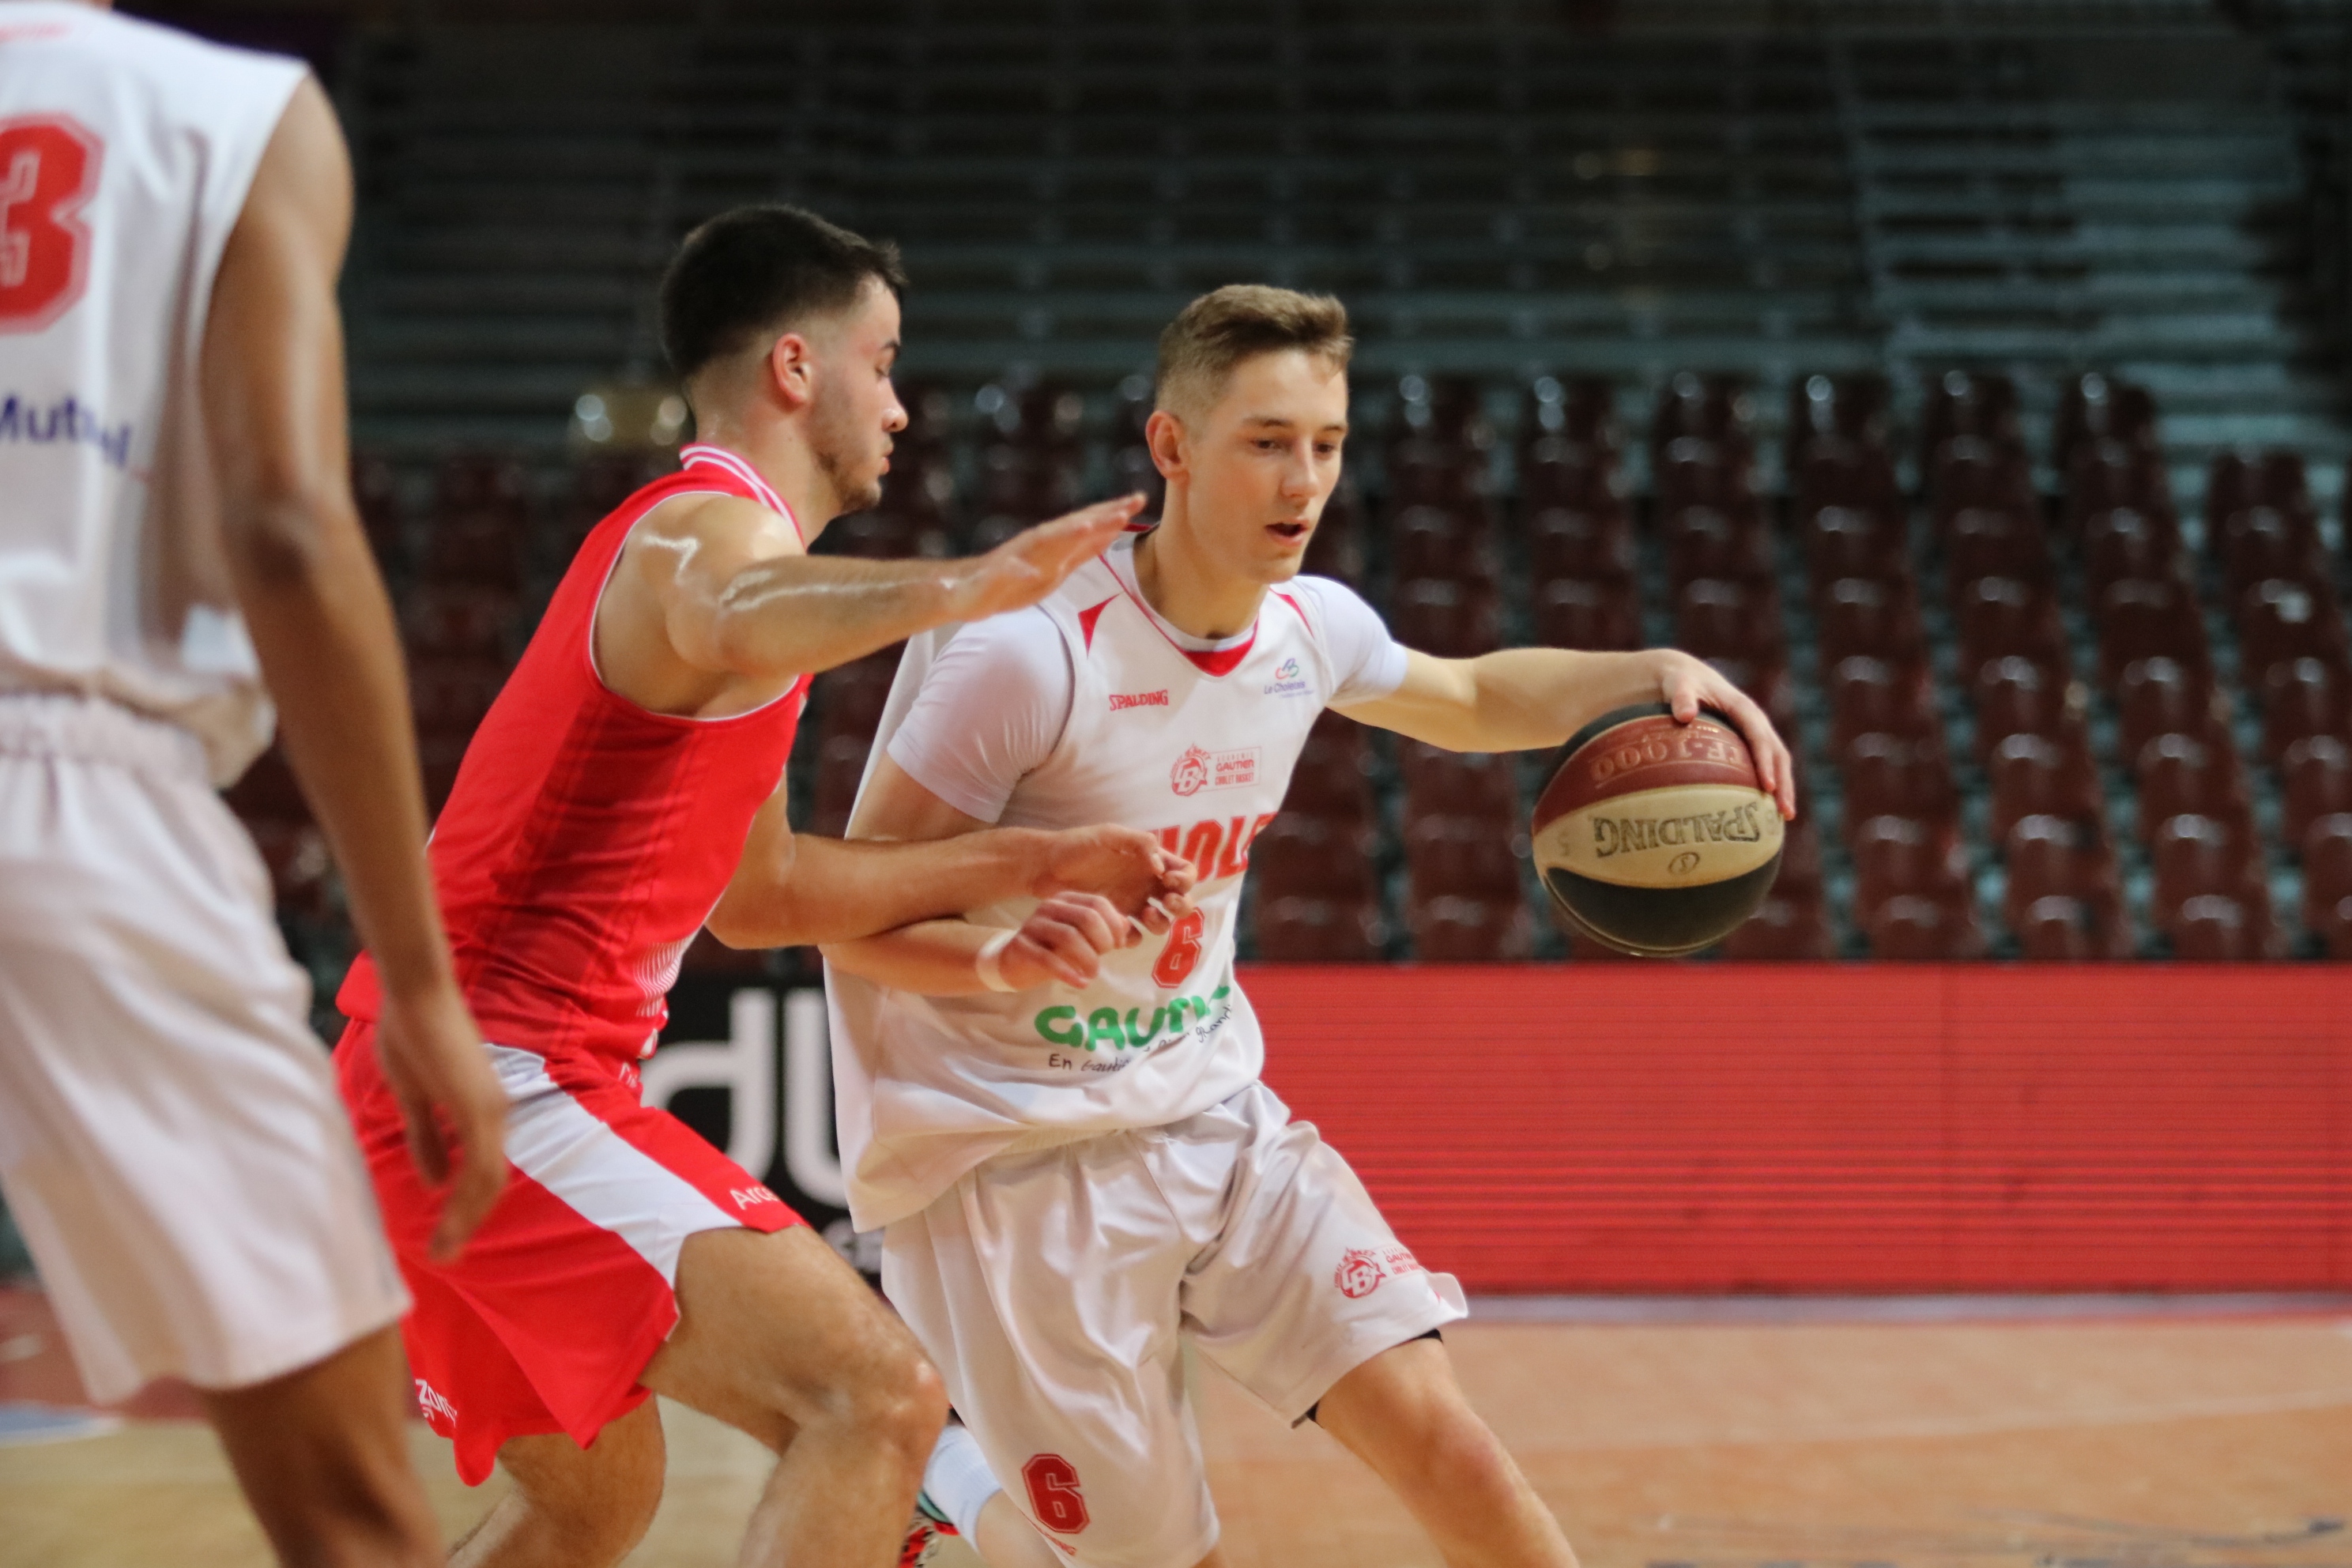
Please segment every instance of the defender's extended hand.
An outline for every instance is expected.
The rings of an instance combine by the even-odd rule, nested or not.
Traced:
[[[1146,503],[1139,493],[1096,504],[1025,531],[970,563],[953,586],[954,620],[970,621],[1034,605],[1059,585],[1070,574],[1114,542]]]
[[[1775,797],[1783,819],[1793,819],[1797,812],[1792,757],[1771,721],[1759,706],[1709,665],[1688,655],[1672,650],[1661,650],[1667,661],[1661,676],[1661,694],[1677,721],[1687,723],[1696,721],[1702,706],[1714,707],[1729,717],[1742,732],[1754,756],[1761,785]]]
[[[452,1261],[495,1203],[507,1178],[503,1140],[507,1098],[460,994],[451,986],[437,987],[415,999],[386,993],[375,1038],[381,1068],[401,1109],[412,1157],[428,1185],[438,1186],[451,1181],[453,1141],[456,1145],[456,1174],[429,1247],[436,1261]]]
[[[1104,825],[1054,833],[1048,840],[1044,863],[1031,891],[1042,899],[1066,892],[1097,895],[1154,934],[1161,934],[1192,908],[1188,895],[1198,878],[1192,863],[1166,850],[1153,835],[1123,826]]]
[[[1024,990],[1053,982],[1081,989],[1098,974],[1102,955],[1140,942],[1143,930],[1099,895],[1072,892],[1049,898],[1034,910],[999,959],[999,972],[1014,990]]]

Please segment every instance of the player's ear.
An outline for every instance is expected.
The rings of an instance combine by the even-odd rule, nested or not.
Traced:
[[[1155,410],[1150,417],[1145,427],[1145,438],[1158,471],[1165,478],[1172,479],[1183,472],[1187,465],[1187,433],[1182,422],[1177,416],[1163,408]]]
[[[767,373],[773,390],[788,411],[796,411],[814,400],[815,368],[811,342],[799,332],[786,332],[778,337],[767,354]]]

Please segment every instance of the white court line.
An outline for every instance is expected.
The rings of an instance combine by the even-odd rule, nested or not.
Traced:
[[[1587,1325],[1838,1323],[1940,1323],[2099,1321],[2103,1320],[2343,1316],[2343,1331],[2352,1334],[2352,1292],[2166,1294],[2142,1293],[1845,1296],[1473,1296],[1471,1322],[1557,1323]]]

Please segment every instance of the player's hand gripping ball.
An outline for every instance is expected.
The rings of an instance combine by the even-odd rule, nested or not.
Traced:
[[[1773,885],[1780,862],[1785,826],[1773,797],[1761,788],[1750,748],[1727,717],[1708,708],[1691,724],[1679,723],[1664,703],[1621,708],[1591,722],[1568,742],[1533,811],[1533,857],[1546,886],[1575,927],[1612,948],[1637,956],[1672,956],[1695,952],[1721,941],[1756,910]]]

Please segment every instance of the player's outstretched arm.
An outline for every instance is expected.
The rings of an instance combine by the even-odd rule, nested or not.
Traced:
[[[851,973],[898,989],[931,995],[973,994],[990,989],[989,974],[1014,991],[1053,982],[1081,987],[1094,979],[1103,954],[1139,942],[1145,930],[1160,934],[1187,910],[1195,868],[1159,849],[1156,839],[1130,828],[1106,826],[1044,836],[1063,841],[1071,858],[1049,881],[1060,882],[1052,897],[1044,886],[1026,890],[1044,900],[1017,931],[980,925],[960,918],[924,919],[857,940],[823,943],[827,962]],[[959,810],[919,784],[886,753],[863,793],[844,850],[862,852],[890,848],[944,848],[1007,832]],[[1151,847],[1165,868],[1163,889],[1139,901],[1139,881],[1111,890],[1097,880],[1114,856],[1129,855],[1138,839]],[[982,908],[984,900],[953,905],[957,910]]]
[[[650,516],[636,529],[598,615],[599,662],[608,672],[645,660],[635,644],[657,633],[667,654],[697,671],[761,682],[831,668],[941,624],[975,620],[1036,603],[1118,537],[1144,502],[1131,494],[1029,529],[983,555],[961,559],[880,562],[807,555],[783,519],[752,502],[731,497],[674,502]]]
[[[752,948],[840,942],[1020,897],[1091,899],[1126,941],[1139,941],[1142,931],[1163,932],[1185,910],[1194,870],[1147,833],[1114,826],[1064,831],[999,828],[954,813],[957,821],[916,824],[932,831],[851,842],[791,832],[781,785],[756,817],[735,875],[707,923],[713,935],[731,947]],[[886,756],[870,795],[888,793],[904,773]]]
[[[1750,745],[1764,789],[1774,795],[1784,816],[1793,817],[1796,807],[1791,755],[1764,710],[1713,668],[1678,650],[1658,648],[1626,654],[1519,647],[1467,659],[1445,659],[1411,650],[1404,682],[1388,696],[1339,710],[1351,718],[1455,752],[1498,752],[1557,747],[1590,721],[1619,707],[1663,700],[1684,723],[1696,720],[1702,705],[1718,709],[1732,719]]]
[[[423,795],[394,619],[350,494],[341,335],[334,289],[351,222],[351,170],[332,112],[316,82],[305,79],[274,133],[217,274],[199,370],[234,586],[279,715],[285,750],[342,868],[357,925],[381,972],[385,1005],[378,1037],[385,1074],[401,1100],[417,1163],[436,1184],[458,1171],[434,1246],[448,1257],[488,1211],[504,1182],[503,1096],[457,985],[426,866]]]

